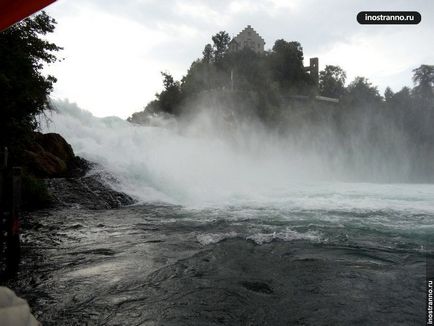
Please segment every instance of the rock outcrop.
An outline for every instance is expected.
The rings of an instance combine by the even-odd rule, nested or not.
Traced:
[[[44,134],[36,132],[34,135],[34,143],[31,144],[29,148],[25,150],[24,159],[25,166],[29,172],[37,177],[44,178],[51,178],[75,176],[81,173],[80,170],[86,170],[85,162],[81,159],[76,157],[70,144],[69,145],[62,136],[56,133],[50,133]]]
[[[114,190],[105,181],[108,177],[98,173],[88,174],[95,165],[75,155],[71,145],[60,135],[56,133],[51,133],[43,134],[35,131],[34,137],[34,141],[24,152],[24,159],[22,163],[25,168],[26,173],[34,176],[46,184],[52,206],[59,207],[80,207],[90,209],[105,209],[116,208],[134,203],[134,200],[129,196],[125,194]],[[114,177],[110,177],[111,181]]]
[[[96,174],[71,178],[58,178],[46,179],[45,181],[52,198],[52,204],[57,207],[70,207],[90,209],[105,209],[118,208],[122,206],[133,204],[134,200],[129,196],[124,193],[116,191],[109,187],[104,181],[101,175]]]

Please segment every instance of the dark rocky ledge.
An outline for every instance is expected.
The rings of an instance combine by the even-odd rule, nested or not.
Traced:
[[[135,202],[131,197],[124,193],[116,191],[109,187],[104,181],[101,175],[96,174],[90,175],[68,178],[60,178],[46,179],[45,181],[51,196],[53,206],[58,207],[77,207],[89,209],[105,209],[118,208],[122,206],[133,204]]]
[[[79,207],[89,209],[104,209],[117,208],[121,206],[133,204],[134,200],[130,196],[112,189],[105,180],[109,180],[111,184],[116,184],[116,180],[112,176],[102,173],[96,173],[92,171],[103,170],[95,164],[75,155],[71,145],[60,135],[56,133],[51,133],[43,134],[35,131],[33,141],[24,152],[23,160],[21,163],[27,173],[42,181],[47,185],[50,205],[56,207]]]

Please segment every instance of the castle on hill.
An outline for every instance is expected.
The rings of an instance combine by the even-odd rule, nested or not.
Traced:
[[[264,53],[265,40],[250,26],[252,25],[248,25],[231,40],[228,46],[230,51],[239,51],[245,48],[249,48],[255,52],[260,54]],[[318,85],[319,79],[319,62],[318,58],[310,58],[309,66],[305,67],[305,70],[308,71],[313,78],[314,82]]]
[[[240,33],[231,40],[229,44],[229,51],[237,51],[241,50],[245,48],[249,48],[254,51],[258,53],[263,53],[264,51],[265,42],[263,38],[249,25],[240,32]]]

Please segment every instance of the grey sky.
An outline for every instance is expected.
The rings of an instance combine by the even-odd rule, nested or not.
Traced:
[[[382,90],[388,85],[397,90],[406,85],[411,85],[411,70],[423,63],[434,64],[434,0],[327,0],[264,0],[260,1],[236,0],[207,1],[189,0],[60,0],[46,9],[59,23],[52,40],[65,48],[62,54],[65,60],[48,68],[58,79],[53,96],[68,99],[99,116],[116,115],[124,118],[141,109],[162,88],[160,71],[170,71],[177,79],[185,74],[191,62],[200,56],[204,46],[217,31],[225,30],[232,36],[250,23],[266,41],[266,48],[271,48],[275,40],[282,38],[289,41],[299,41],[303,46],[306,60],[312,56],[319,56],[321,69],[327,64],[338,64],[347,71],[348,82],[358,75],[367,77]],[[422,22],[418,25],[373,26],[359,25],[356,21],[357,13],[363,10],[413,10],[421,12]]]

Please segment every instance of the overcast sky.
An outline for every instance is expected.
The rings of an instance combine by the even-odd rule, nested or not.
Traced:
[[[125,118],[144,107],[162,87],[160,71],[168,71],[178,79],[184,75],[192,62],[201,56],[204,45],[211,42],[210,36],[224,29],[233,37],[249,23],[265,40],[267,49],[272,47],[275,40],[299,41],[303,46],[306,64],[311,56],[318,56],[321,70],[328,64],[339,65],[347,72],[348,82],[358,75],[366,77],[382,91],[387,85],[396,91],[406,85],[411,86],[412,69],[422,64],[434,64],[434,0],[281,0],[218,0],[212,1],[180,0],[60,0],[47,8],[47,12],[58,21],[57,29],[50,39],[64,48],[60,56],[66,59],[51,66],[47,70],[58,78],[53,97],[62,99],[66,98],[98,116],[114,115]],[[405,10],[420,11],[423,20],[418,26],[404,25],[359,25],[356,20],[357,13],[364,10]]]

